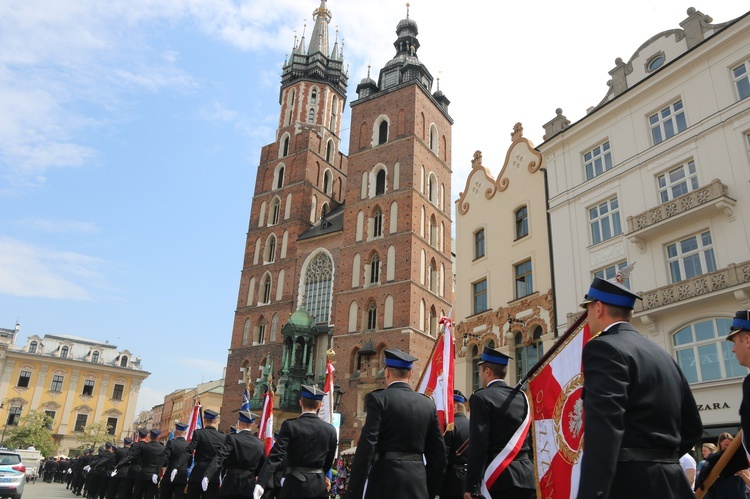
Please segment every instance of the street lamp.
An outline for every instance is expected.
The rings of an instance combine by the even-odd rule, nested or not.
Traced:
[[[336,411],[341,401],[342,396],[345,392],[342,390],[341,386],[337,383],[335,383],[333,388],[334,394],[334,411]]]

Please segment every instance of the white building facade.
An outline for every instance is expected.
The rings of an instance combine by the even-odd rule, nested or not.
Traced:
[[[537,149],[543,157],[543,167],[548,171],[549,209],[557,299],[557,328],[560,335],[580,310],[578,306],[594,275],[611,279],[619,268],[636,263],[626,285],[643,296],[632,321],[639,331],[670,353],[681,367],[691,385],[702,416],[707,438],[725,430],[734,431],[738,427],[741,383],[748,370],[738,364],[725,338],[735,310],[750,308],[750,42],[750,13],[718,25],[709,17],[691,8],[678,28],[659,33],[641,45],[627,62],[617,59],[606,97],[581,120],[571,125],[558,109],[557,116],[545,125],[546,139]]]

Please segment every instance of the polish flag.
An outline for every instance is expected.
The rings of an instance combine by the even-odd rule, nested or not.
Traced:
[[[264,442],[265,455],[268,456],[274,443],[273,432],[273,416],[274,394],[269,385],[269,390],[265,393],[263,407],[261,415],[258,436]]]
[[[436,406],[441,432],[451,431],[454,426],[454,413],[453,398],[455,363],[454,359],[455,353],[455,346],[452,331],[452,320],[447,317],[441,317],[440,322],[443,327],[443,332],[436,342],[421,378],[416,391],[432,398]]]
[[[191,442],[194,431],[202,428],[202,418],[201,405],[197,403],[194,407],[188,420],[188,427],[186,437],[187,442]]]
[[[579,486],[584,428],[582,391],[583,387],[582,360],[582,348],[592,337],[587,322],[583,322],[576,331],[565,338],[564,342],[531,379],[528,387],[533,426],[535,463],[537,468],[538,484],[540,497],[551,499],[576,499]]]

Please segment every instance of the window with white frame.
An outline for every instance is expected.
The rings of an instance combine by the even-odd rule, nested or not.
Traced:
[[[487,310],[487,279],[483,279],[479,281],[472,284],[473,304],[473,314],[477,314],[483,312]]]
[[[672,338],[675,356],[678,364],[689,383],[696,383],[726,379],[743,377],[748,374],[748,370],[740,365],[732,351],[733,343],[725,341],[732,320],[723,318],[713,318],[695,322],[684,327],[675,333]]]
[[[380,263],[379,256],[376,254],[374,254],[371,259],[370,272],[370,284],[374,284],[379,283]]]
[[[589,180],[605,172],[613,167],[609,140],[584,153],[583,156],[586,175],[586,179]]]
[[[22,412],[22,407],[13,405],[9,410],[7,420],[6,425],[16,426],[19,424]]]
[[[527,206],[524,206],[515,211],[515,239],[519,239],[528,235],[529,231],[528,224],[528,210]]]
[[[732,74],[735,86],[737,92],[738,100],[742,100],[750,96],[750,81],[748,75],[748,67],[750,63],[744,62],[733,69]]]
[[[597,277],[601,279],[611,281],[615,279],[618,271],[626,267],[627,267],[627,261],[624,261],[598,270],[594,272],[594,277]],[[628,277],[622,284],[629,289],[630,287],[630,281]]]
[[[373,218],[373,226],[372,237],[382,237],[383,233],[383,216],[382,212],[380,208],[376,208]]]
[[[28,388],[30,383],[31,375],[32,375],[31,371],[25,370],[21,370],[17,384],[17,387],[26,388]]]
[[[589,221],[591,233],[592,244],[597,244],[616,236],[622,233],[620,218],[618,198],[614,197],[595,206],[589,209]]]
[[[531,260],[527,260],[527,261],[514,265],[515,287],[515,298],[518,299],[533,293],[533,283],[532,264]]]
[[[684,131],[687,127],[683,104],[680,99],[674,103],[666,107],[649,117],[649,123],[653,144],[656,145],[680,132]]]
[[[474,233],[474,260],[481,258],[485,256],[485,229],[480,229]]]
[[[517,332],[515,336],[515,350],[516,372],[516,381],[521,380],[526,373],[540,360],[543,354],[543,344],[541,338],[542,334],[542,330],[541,326],[536,326],[532,335],[532,341],[529,345],[525,345],[523,341],[523,337],[521,332]]]
[[[367,327],[368,330],[372,330],[376,329],[377,315],[377,309],[375,303],[371,302],[368,308],[368,312]]]
[[[262,286],[261,284],[262,292],[262,304],[269,304],[270,302],[272,283],[271,276],[268,274],[266,274],[263,279]]]
[[[75,422],[74,432],[83,432],[85,429],[87,423],[88,415],[86,414],[78,414],[76,418],[76,424]]]
[[[671,282],[675,283],[707,273],[712,272],[716,270],[716,265],[714,251],[712,244],[712,239],[710,231],[706,231],[667,245],[667,255],[671,278]]]
[[[333,262],[327,253],[321,251],[311,260],[306,270],[304,280],[305,285],[304,290],[304,300],[305,308],[317,323],[328,322],[330,311],[333,285],[332,281],[333,273]]]
[[[52,381],[50,387],[50,392],[62,392],[62,388],[64,380],[64,376],[60,375],[53,375]]]
[[[656,177],[657,178],[660,200],[664,203],[695,190],[699,188],[695,164],[692,159],[686,163]]]

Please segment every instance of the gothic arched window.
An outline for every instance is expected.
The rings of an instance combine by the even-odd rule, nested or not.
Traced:
[[[328,322],[331,308],[333,263],[330,257],[324,252],[319,252],[313,257],[308,266],[305,275],[304,302],[305,308],[309,314],[318,323]]]

